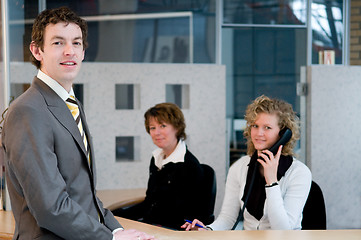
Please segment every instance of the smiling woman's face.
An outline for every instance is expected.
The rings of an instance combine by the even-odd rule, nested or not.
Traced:
[[[259,151],[266,149],[268,149],[276,143],[276,142],[279,138],[279,134],[280,128],[278,124],[279,120],[278,116],[276,114],[260,113],[253,124],[251,126],[251,139],[254,145],[256,150]]]

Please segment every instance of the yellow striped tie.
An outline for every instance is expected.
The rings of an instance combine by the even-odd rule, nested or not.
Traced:
[[[66,100],[66,104],[71,112],[71,114],[72,114],[80,132],[86,150],[89,166],[91,166],[90,151],[90,150],[85,132],[83,129],[81,118],[79,112],[79,108],[74,96],[70,95],[68,99]]]
[[[66,104],[71,112],[75,120],[81,135],[83,140],[84,145],[86,150],[88,161],[90,168],[91,168],[90,148],[89,146],[85,132],[83,129],[81,118],[79,112],[79,108],[74,96],[70,95],[68,99],[66,100]],[[98,218],[99,222],[101,222],[102,223],[100,211],[98,204],[97,206]]]

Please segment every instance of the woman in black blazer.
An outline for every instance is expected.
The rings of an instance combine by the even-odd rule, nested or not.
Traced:
[[[126,209],[112,211],[115,215],[165,227],[179,230],[185,219],[204,218],[204,210],[198,204],[191,204],[194,200],[201,199],[201,193],[198,186],[189,185],[189,181],[196,182],[201,182],[203,179],[203,170],[198,160],[188,149],[184,141],[186,137],[185,129],[186,125],[182,111],[175,104],[169,103],[160,103],[151,108],[144,114],[146,131],[149,133],[154,143],[158,148],[153,151],[150,163],[148,186],[145,199],[142,203]]]

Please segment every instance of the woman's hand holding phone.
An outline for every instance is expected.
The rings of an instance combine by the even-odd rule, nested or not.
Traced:
[[[267,185],[272,183],[277,182],[277,171],[282,150],[283,145],[281,145],[278,150],[276,155],[274,156],[272,152],[268,150],[263,150],[258,156],[263,158],[262,159],[258,159],[258,162],[262,165],[263,169],[263,173]]]

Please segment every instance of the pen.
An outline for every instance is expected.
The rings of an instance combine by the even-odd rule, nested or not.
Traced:
[[[207,228],[203,226],[196,223],[196,226],[203,228],[205,228],[205,229]],[[192,223],[192,221],[185,219],[186,222],[191,223]]]

